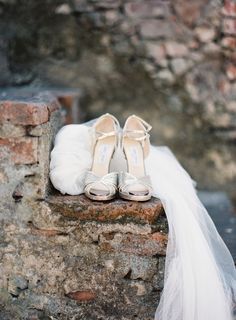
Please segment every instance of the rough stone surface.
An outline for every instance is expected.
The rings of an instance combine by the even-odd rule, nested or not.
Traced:
[[[0,318],[4,320],[9,316],[13,319],[34,319],[43,315],[46,319],[55,318],[60,320],[76,318],[88,320],[92,319],[117,320],[121,318],[126,320],[133,319],[153,319],[163,285],[164,263],[167,240],[167,223],[159,199],[141,204],[142,208],[156,207],[159,214],[152,223],[136,217],[140,215],[139,204],[126,201],[120,203],[118,199],[113,206],[120,212],[116,219],[100,219],[99,215],[91,215],[86,219],[82,219],[77,215],[72,217],[62,210],[75,207],[75,202],[83,207],[83,212],[94,212],[98,209],[96,203],[89,200],[85,201],[84,196],[65,196],[57,194],[49,196],[46,200],[41,202],[44,206],[44,210],[34,210],[26,217],[17,218],[17,211],[13,213],[11,219],[1,219],[1,230],[0,235],[4,245],[0,248],[1,260],[0,292],[1,304]],[[59,202],[65,198],[65,205],[58,212],[51,202],[53,197]],[[129,204],[133,214],[124,219],[124,212]],[[19,201],[18,206],[23,205]],[[105,214],[101,210],[100,215]]]
[[[171,27],[165,23],[161,20],[148,20],[141,23],[140,30],[141,34],[144,38],[153,39],[170,36],[171,32]]]
[[[19,108],[26,99],[30,107],[33,101],[38,101],[37,109],[44,105],[51,114],[46,123],[31,125],[15,124],[19,119],[17,114],[1,126],[0,151],[1,162],[0,171],[0,226],[0,237],[1,241],[0,252],[0,301],[1,305],[0,320],[15,319],[56,319],[60,320],[69,319],[105,319],[117,320],[121,318],[125,320],[136,319],[153,319],[163,285],[164,262],[168,237],[167,222],[161,202],[155,198],[143,203],[132,202],[119,199],[108,202],[94,202],[83,196],[67,196],[55,191],[49,181],[49,157],[55,135],[62,124],[64,118],[57,100],[52,94],[41,93],[37,95],[20,92],[24,97],[19,98]],[[17,101],[14,97],[14,103],[17,109]],[[11,137],[6,136],[12,131]]]
[[[93,220],[102,221],[128,221],[131,219],[137,222],[142,223],[153,223],[163,211],[162,203],[157,199],[153,198],[150,201],[141,203],[119,199],[107,202],[92,202],[84,196],[63,196],[59,194],[58,195],[48,196],[47,201],[50,205],[52,211],[60,213],[64,216],[81,221],[89,221]]]
[[[152,319],[157,305],[160,293],[163,287],[163,258],[158,258],[158,254],[164,255],[166,243],[166,225],[161,226],[162,217],[152,228],[149,224],[139,225],[134,222],[126,223],[103,223],[95,221],[81,223],[77,220],[73,227],[66,224],[58,226],[55,222],[53,229],[39,229],[34,226],[34,214],[32,214],[28,223],[18,224],[12,221],[2,222],[1,236],[4,240],[4,245],[1,249],[1,301],[2,305],[0,315],[2,319],[6,319],[6,312],[10,315],[12,319],[29,319],[31,312],[39,310],[49,318],[54,317],[58,319],[70,319],[74,317],[85,319],[121,319],[130,319],[135,316],[138,309],[137,319]],[[157,226],[161,231],[154,231]]]
[[[216,35],[215,30],[208,27],[206,27],[202,26],[204,27],[199,27],[195,29],[195,31],[196,35],[201,42],[208,43],[212,41],[215,37]]]
[[[173,41],[171,42],[167,42],[165,45],[166,52],[168,56],[173,57],[179,57],[186,56],[188,54],[188,50],[186,46],[183,44],[181,44]]]
[[[37,159],[38,140],[34,138],[24,137],[20,138],[10,138],[0,139],[0,157],[3,157],[3,152],[4,152],[10,155],[10,159],[9,160],[15,164],[32,164],[37,162],[38,158]]]

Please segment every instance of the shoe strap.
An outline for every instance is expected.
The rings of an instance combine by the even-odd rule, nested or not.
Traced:
[[[146,175],[142,177],[138,178],[131,174],[126,172],[120,172],[119,175],[119,191],[122,192],[126,192],[127,188],[133,185],[137,184],[141,184],[145,186],[149,192],[152,192],[152,185],[151,181],[150,176]]]
[[[117,131],[105,132],[103,132],[95,130],[95,136],[97,140],[101,140],[107,137],[114,136],[118,135],[117,134]]]
[[[85,188],[83,189],[89,193],[92,188],[96,188],[96,186],[98,183],[102,183],[109,191],[110,194],[114,194],[116,191],[117,187],[117,183],[118,173],[116,172],[112,172],[105,175],[101,177],[96,175],[91,171],[88,171],[85,178],[85,184],[84,182]]]
[[[152,128],[152,126],[144,120],[141,118],[135,115],[130,116],[133,118],[134,118],[140,122],[144,126],[144,130],[135,130],[131,130],[124,128],[123,131],[123,137],[127,137],[136,141],[142,142],[141,143],[141,144],[144,150],[144,156],[146,157],[149,153],[149,149],[150,141],[149,143],[150,134],[148,133]]]
[[[127,129],[123,131],[123,136],[126,136],[137,141],[141,141],[141,142],[146,140],[146,139],[150,137],[149,133],[147,131],[141,130],[127,130]],[[137,133],[137,137],[136,135]]]
[[[111,136],[117,135],[117,134],[120,130],[120,125],[118,120],[112,115],[108,113],[105,114],[99,117],[97,121],[94,126],[95,135],[97,139],[102,139]],[[115,130],[109,132],[105,132],[96,130],[96,126],[106,117],[107,117],[111,118],[114,122],[115,126]]]

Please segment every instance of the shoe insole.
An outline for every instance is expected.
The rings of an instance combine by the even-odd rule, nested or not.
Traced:
[[[128,167],[128,172],[138,178],[145,176],[144,157],[143,153],[143,149],[140,143],[140,142],[125,137],[123,143],[124,151],[126,155]],[[138,184],[132,184],[128,189],[130,193],[135,193],[133,194],[141,195],[146,194],[148,188],[140,183],[136,183]]]
[[[93,162],[91,170],[94,174],[101,177],[109,173],[109,167],[112,155],[114,151],[115,143],[115,137],[110,136],[112,137],[107,137],[97,141],[94,152]],[[108,189],[107,189],[105,185],[101,183],[97,183],[96,188],[92,188],[90,192],[97,194],[102,195],[106,194]]]

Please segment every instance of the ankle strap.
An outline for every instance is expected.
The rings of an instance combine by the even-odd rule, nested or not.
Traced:
[[[143,125],[144,129],[137,129],[131,130],[133,129],[126,129],[124,126],[123,133],[123,137],[127,137],[134,140],[139,141],[144,149],[144,154],[145,158],[148,154],[149,152],[149,147],[150,141],[149,143],[150,134],[148,133],[152,128],[152,126],[151,125],[141,118],[135,115],[133,115],[128,118],[128,119],[132,118],[138,121]]]
[[[100,140],[104,138],[112,136],[116,136],[120,130],[120,125],[117,119],[112,115],[108,113],[107,113],[103,115],[102,115],[99,120],[99,121],[101,120],[105,117],[109,116],[114,122],[115,126],[115,130],[108,132],[99,131],[95,129],[95,133],[96,139]]]

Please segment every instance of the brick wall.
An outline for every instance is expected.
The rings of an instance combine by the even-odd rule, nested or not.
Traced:
[[[17,219],[17,215],[20,214],[27,219],[32,214],[32,210],[37,208],[40,200],[44,199],[49,188],[49,182],[48,178],[49,168],[49,153],[51,149],[54,136],[62,123],[58,100],[51,95],[46,93],[42,93],[31,97],[6,97],[0,101],[0,121],[1,125],[0,132],[0,152],[1,164],[0,171],[1,183],[0,187],[1,193],[1,217],[7,219],[12,218]]]

